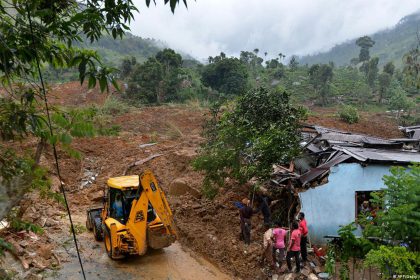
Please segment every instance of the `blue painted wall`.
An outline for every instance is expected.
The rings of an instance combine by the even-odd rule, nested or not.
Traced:
[[[389,165],[370,165],[363,167],[357,163],[343,163],[331,168],[327,184],[313,188],[299,194],[303,211],[307,220],[311,241],[317,244],[325,244],[327,240],[322,237],[326,235],[336,235],[340,225],[345,225],[355,221],[355,191],[365,191],[378,190],[385,187],[382,179],[383,175],[389,174]]]

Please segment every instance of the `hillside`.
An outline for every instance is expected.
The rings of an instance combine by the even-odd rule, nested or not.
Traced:
[[[134,35],[130,33],[126,33],[123,39],[118,39],[114,40],[111,36],[105,36],[101,38],[98,42],[90,43],[88,40],[81,46],[85,48],[97,50],[98,52],[106,63],[115,66],[119,65],[123,58],[129,56],[135,56],[138,62],[144,62],[148,57],[153,56],[158,52],[165,47],[164,43],[156,40],[155,39],[143,38]]]
[[[416,46],[417,40],[416,32],[417,32],[420,26],[420,10],[419,12],[409,15],[401,19],[397,25],[390,29],[385,30],[369,35],[376,43],[370,51],[372,56],[378,56],[380,60],[378,64],[382,65],[392,60],[397,67],[401,66],[402,61],[401,60],[402,56],[412,48]],[[359,49],[355,44],[356,38],[335,46],[327,52],[302,57],[298,60],[302,64],[328,63],[329,61],[333,61],[336,65],[340,66],[348,64],[353,57],[358,57]]]

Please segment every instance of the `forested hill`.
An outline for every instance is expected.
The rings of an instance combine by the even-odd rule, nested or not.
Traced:
[[[127,57],[132,56],[136,57],[137,61],[143,62],[149,57],[154,56],[158,52],[166,46],[163,42],[153,39],[143,38],[134,35],[130,33],[126,33],[123,39],[118,39],[114,40],[111,36],[104,36],[97,42],[91,44],[87,39],[82,47],[96,50],[101,56],[104,61],[108,64],[116,66],[120,64],[123,58]]]
[[[371,57],[375,56],[379,57],[379,64],[382,65],[391,61],[398,67],[402,65],[401,57],[411,49],[416,46],[417,42],[416,32],[420,29],[420,11],[415,13],[401,19],[395,27],[369,35],[375,42],[375,45],[370,49]],[[300,57],[299,62],[305,64],[327,63],[332,60],[338,66],[350,64],[350,60],[358,56],[360,49],[355,43],[358,38],[354,38],[353,40],[337,45],[327,52],[314,55]]]

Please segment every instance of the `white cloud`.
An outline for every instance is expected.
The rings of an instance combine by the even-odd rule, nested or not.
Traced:
[[[222,51],[230,55],[237,55],[242,50],[252,50],[257,47],[262,52],[266,51],[272,55],[276,55],[281,52],[287,55],[296,54],[301,55],[329,49],[334,45],[349,39],[368,34],[394,26],[402,17],[420,9],[420,0],[353,0],[349,1],[335,0],[206,0],[188,1],[188,10],[182,5],[178,6],[174,14],[171,13],[169,6],[163,6],[163,0],[156,0],[157,4],[146,8],[144,0],[134,0],[141,14],[135,14],[135,20],[131,25],[133,33],[140,36],[154,38],[164,41],[171,47],[183,51],[201,59],[206,58],[210,55],[216,55]]]

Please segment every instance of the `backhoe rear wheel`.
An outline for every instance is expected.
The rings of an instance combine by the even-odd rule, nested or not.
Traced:
[[[106,227],[105,226],[104,237],[104,242],[106,251],[109,257],[114,260],[119,259],[125,258],[125,255],[120,254],[115,252],[112,242],[112,238],[110,232],[110,230]]]

